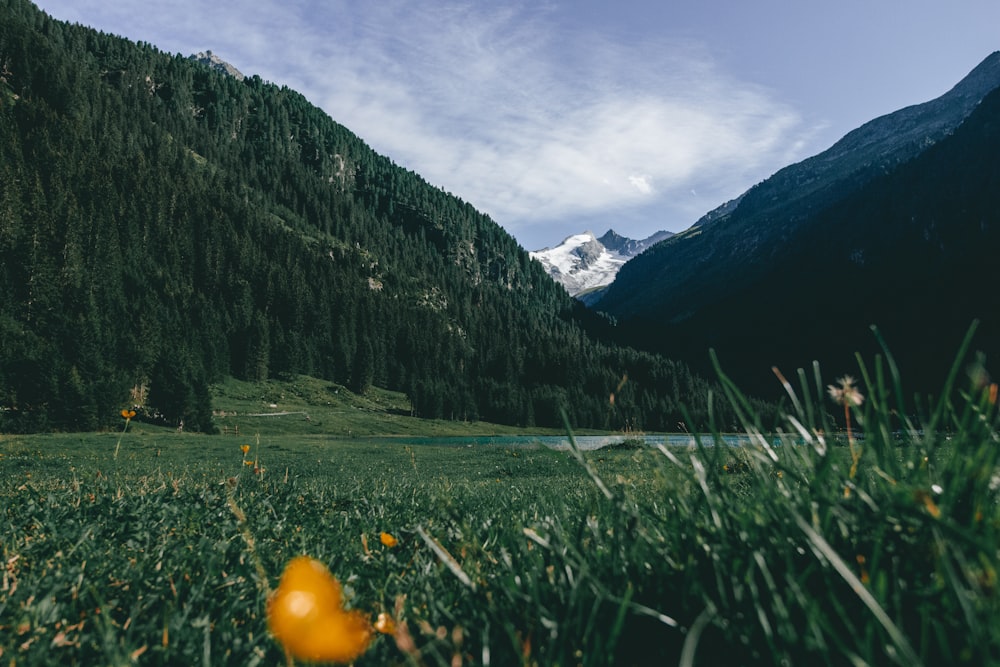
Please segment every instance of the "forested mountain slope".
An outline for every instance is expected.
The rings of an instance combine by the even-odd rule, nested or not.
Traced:
[[[623,319],[641,313],[645,316],[654,309],[669,313],[669,319],[676,319],[727,293],[729,280],[740,270],[755,264],[762,267],[776,255],[786,255],[784,244],[797,229],[812,224],[817,213],[857,191],[872,180],[888,174],[952,134],[990,92],[1000,86],[1000,51],[987,57],[948,92],[933,100],[901,109],[863,124],[817,155],[788,166],[702,218],[693,227],[644,253],[621,271],[600,304],[601,309]]]
[[[656,291],[644,305],[638,293],[622,325],[633,343],[696,362],[708,346],[715,347],[728,371],[750,389],[772,382],[768,368],[778,364],[788,374],[818,358],[829,374],[853,370],[855,350],[871,354],[879,350],[869,325],[878,325],[913,391],[937,391],[972,320],[982,321],[974,344],[994,367],[1000,354],[1000,296],[990,272],[1000,253],[1000,88],[983,98],[961,125],[910,160],[832,199],[806,197],[783,208],[776,202],[766,216],[756,218],[756,208],[740,212],[750,199],[749,194],[729,218],[704,224],[661,244],[625,267],[618,276],[634,285],[655,285]],[[671,270],[688,271],[684,293],[670,294],[659,279]],[[697,273],[682,265],[688,261],[701,261],[705,269]]]
[[[583,319],[588,317],[501,228],[474,208],[380,156],[296,92],[249,76],[243,81],[155,47],[53,20],[25,0],[0,0],[0,430],[93,428],[110,423],[122,406],[139,399],[147,411],[194,428],[210,428],[209,381],[229,374],[251,379],[298,373],[324,377],[362,391],[371,384],[407,391],[419,416],[555,425],[563,407],[578,426],[661,428],[677,423],[680,400],[704,416],[704,384],[679,363],[590,340]],[[630,379],[613,409],[607,399],[625,373]]]

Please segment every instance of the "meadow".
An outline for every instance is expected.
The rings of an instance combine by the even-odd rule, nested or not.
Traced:
[[[997,391],[979,364],[966,365],[964,349],[937,399],[907,397],[889,356],[859,367],[858,383],[827,383],[814,368],[786,382],[787,399],[781,424],[761,425],[736,387],[722,375],[722,400],[735,405],[754,444],[733,449],[709,433],[690,446],[557,451],[540,446],[466,448],[367,441],[361,435],[414,429],[397,397],[374,393],[361,401],[311,379],[266,386],[231,383],[215,388],[222,435],[196,435],[136,422],[119,433],[0,436],[0,660],[9,665],[274,665],[292,662],[267,630],[266,602],[288,560],[303,553],[322,561],[343,585],[346,605],[385,623],[357,665],[725,665],[1000,664],[1000,640]],[[477,432],[487,425],[440,424],[423,428]]]

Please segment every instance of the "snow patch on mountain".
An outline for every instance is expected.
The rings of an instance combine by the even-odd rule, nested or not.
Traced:
[[[654,243],[670,236],[670,232],[658,232],[647,239],[640,241],[629,239],[610,230],[599,239],[590,231],[570,236],[557,246],[531,252],[530,256],[540,262],[552,278],[564,286],[570,295],[576,297],[584,293],[603,288],[612,283],[622,265]]]

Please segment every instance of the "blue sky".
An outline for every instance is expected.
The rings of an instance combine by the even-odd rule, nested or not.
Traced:
[[[589,228],[599,234],[610,228],[635,239],[661,229],[681,231],[705,213],[788,164],[820,152],[855,127],[875,117],[943,94],[1000,45],[1000,3],[996,0],[843,0],[833,3],[796,0],[599,0],[513,2],[430,0],[38,0],[36,4],[54,17],[153,44],[165,52],[187,55],[209,49],[245,73],[294,88],[381,153],[489,214],[530,250],[556,244],[566,236]]]

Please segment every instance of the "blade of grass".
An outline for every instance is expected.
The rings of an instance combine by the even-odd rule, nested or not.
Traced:
[[[897,649],[905,660],[904,664],[914,667],[922,664],[909,642],[878,602],[828,542],[803,519],[797,513],[793,513],[793,519],[812,544],[827,560],[847,583],[883,627],[892,639]]]
[[[709,352],[714,370],[732,407],[745,431],[751,439],[761,445],[773,462],[778,462],[778,457],[774,452],[772,446],[762,434],[757,421],[753,421],[746,415],[755,413],[753,409],[745,395],[738,389],[733,381],[723,372],[719,360],[713,348]]]
[[[416,531],[427,545],[434,553],[448,568],[455,576],[459,581],[474,591],[476,586],[451,554],[436,540],[427,533],[422,526],[417,526]]]
[[[948,412],[953,411],[951,398],[957,376],[970,347],[973,338],[979,324],[979,320],[974,320],[970,326],[955,356],[955,360],[950,369],[940,395],[937,406],[932,415],[930,421],[924,428],[926,436],[931,437],[936,431]]]
[[[911,420],[906,408],[905,395],[903,391],[902,384],[901,374],[889,347],[877,326],[872,325],[871,329],[883,353],[889,367],[889,370],[893,385],[893,390],[896,400],[896,408],[898,416],[902,420],[905,427],[908,432],[912,433],[917,430]]]
[[[777,366],[772,366],[771,369],[790,398],[798,419],[801,420],[807,419],[802,405],[799,401],[794,389],[789,381],[786,379]]]
[[[711,622],[715,615],[714,607],[710,606],[704,609],[695,620],[688,632],[683,645],[681,655],[679,662],[679,667],[694,667],[697,648],[702,634],[705,629]]]

